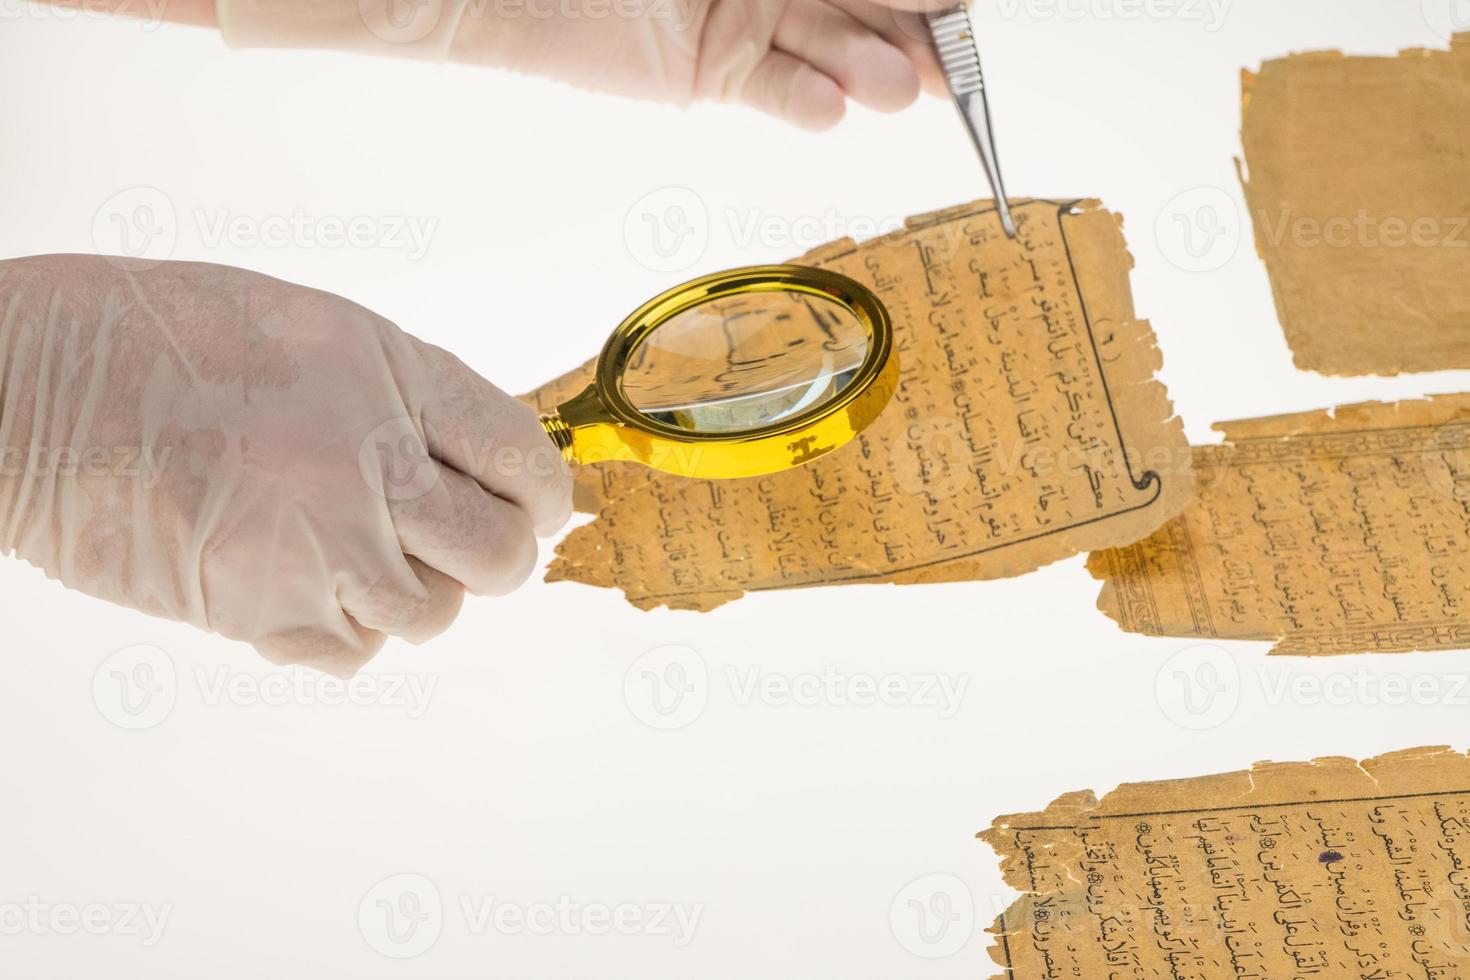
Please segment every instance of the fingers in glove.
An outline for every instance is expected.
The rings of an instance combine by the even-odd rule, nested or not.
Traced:
[[[380,650],[386,640],[384,633],[364,627],[339,609],[329,622],[278,631],[256,641],[253,645],[265,659],[279,665],[304,665],[343,679],[350,678]]]
[[[948,10],[956,6],[955,0],[871,0],[877,5],[907,12],[943,11]],[[968,8],[973,7],[972,3],[967,0],[964,5]]]
[[[411,556],[404,556],[404,568],[391,571],[372,585],[346,591],[341,598],[343,610],[365,628],[400,637],[412,643],[422,643],[444,632],[452,623],[461,609],[465,590],[459,581]]]
[[[405,393],[409,401],[420,406],[429,453],[468,476],[492,494],[520,508],[530,518],[535,532],[546,536],[561,528],[570,517],[572,481],[569,467],[540,424],[535,410],[492,385],[446,351],[416,341],[429,372],[424,382],[432,391]]]
[[[917,69],[910,57],[865,23],[824,0],[791,0],[772,40],[778,48],[807,62],[819,72],[835,81],[847,95],[859,103],[880,111],[896,111],[912,104],[919,94],[919,79]]]
[[[449,467],[441,467],[433,485],[418,495],[389,497],[387,506],[404,553],[459,582],[468,590],[479,595],[504,595],[523,584],[537,565],[539,553],[531,517],[521,507],[485,490],[478,482]]]
[[[746,79],[740,91],[740,100],[752,107],[783,119],[806,130],[819,131],[830,129],[840,121],[845,111],[843,90],[835,80],[819,71],[806,61],[780,50],[771,50],[757,65]]]
[[[843,10],[879,34],[892,45],[904,53],[916,70],[923,90],[931,95],[948,96],[948,88],[926,19],[921,14],[869,0],[829,0],[833,5]]]

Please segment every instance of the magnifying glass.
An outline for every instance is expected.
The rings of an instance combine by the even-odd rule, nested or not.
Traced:
[[[878,297],[860,283],[832,271],[792,265],[744,267],[695,279],[651,299],[622,322],[601,351],[592,384],[540,421],[568,462],[633,461],[677,475],[699,478],[734,478],[768,474],[808,463],[848,443],[877,418],[896,391],[899,367],[889,315]]]

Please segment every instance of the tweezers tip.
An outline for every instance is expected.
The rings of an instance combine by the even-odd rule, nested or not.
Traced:
[[[1006,202],[1000,201],[998,204],[998,211],[1003,228],[1008,238],[1015,239],[1018,235],[1017,229],[1014,223],[1010,209]]]

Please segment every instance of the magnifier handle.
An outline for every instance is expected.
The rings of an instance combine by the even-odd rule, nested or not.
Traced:
[[[565,460],[570,463],[576,462],[571,426],[557,413],[540,415],[539,420],[548,437],[560,452]]]

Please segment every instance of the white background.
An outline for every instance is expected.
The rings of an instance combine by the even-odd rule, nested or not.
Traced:
[[[510,599],[470,601],[452,632],[423,649],[392,643],[367,672],[385,685],[341,706],[312,704],[324,686],[256,696],[269,672],[248,648],[70,593],[19,562],[0,563],[6,630],[0,653],[0,974],[9,977],[988,977],[983,926],[1009,900],[990,850],[972,837],[999,814],[1040,808],[1061,792],[1333,754],[1361,757],[1418,744],[1467,744],[1466,654],[1267,662],[1261,644],[1208,647],[1125,635],[1093,610],[1097,588],[1077,558],[1013,581],[904,588],[869,586],[755,595],[706,615],[635,611],[613,592],[535,581]],[[322,54],[228,53],[212,32],[75,16],[0,0],[0,256],[106,248],[111,213],[157,218],[175,257],[237,264],[347,295],[456,353],[504,388],[520,392],[582,361],[637,301],[696,272],[794,256],[830,234],[859,233],[988,193],[950,106],[933,99],[895,118],[855,110],[836,132],[809,137],[737,108],[666,109],[481,70],[390,63]],[[1219,23],[1204,4],[1163,2],[1156,17],[1124,16],[1109,0],[997,1],[978,10],[1003,160],[1015,196],[1097,196],[1126,216],[1138,309],[1153,322],[1166,358],[1163,377],[1194,441],[1209,441],[1211,421],[1467,387],[1463,375],[1341,381],[1295,372],[1276,322],[1265,273],[1242,230],[1238,182],[1239,69],[1297,49],[1336,47],[1368,54],[1446,42],[1447,0],[1229,0]],[[582,906],[677,904],[701,914],[691,942],[658,932],[598,935],[557,923],[547,936],[481,926],[476,917],[488,899],[522,909],[562,900]],[[739,680],[823,673],[842,676],[965,684],[958,709],[745,700]],[[312,220],[410,216],[435,227],[422,256],[386,241],[341,248],[307,236],[275,245],[207,241],[222,216],[258,226],[299,211]],[[105,936],[40,934],[64,907],[145,903],[170,915],[156,944],[118,923]],[[677,270],[660,271],[644,217],[690,224],[698,239]],[[694,689],[667,731],[646,698],[672,655]],[[427,902],[419,933],[385,933],[381,897],[397,903],[406,889]],[[1227,233],[1196,273],[1181,234],[1213,218]],[[1278,686],[1309,674],[1336,677],[1342,697],[1283,696]],[[1388,675],[1433,688],[1412,704],[1381,683]],[[434,685],[422,712],[387,684]],[[952,916],[920,933],[910,899]],[[27,901],[51,907],[37,920],[15,918]]]

